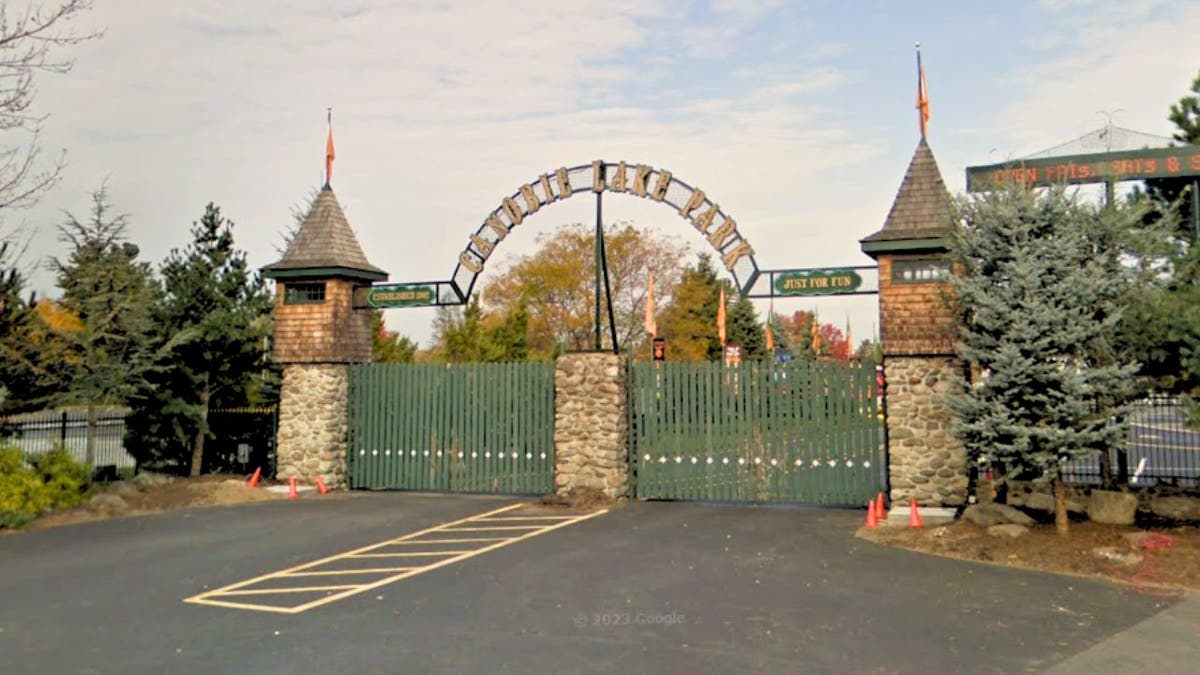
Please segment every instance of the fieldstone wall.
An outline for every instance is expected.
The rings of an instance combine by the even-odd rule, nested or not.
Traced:
[[[329,488],[346,487],[346,469],[348,418],[348,366],[343,364],[284,364],[283,369],[277,440],[277,478],[285,481],[295,476],[300,483],[315,484],[317,476],[321,476]]]
[[[627,397],[625,385],[625,369],[621,356],[609,353],[584,353],[563,355],[556,361],[555,378],[555,478],[557,494],[566,494],[574,490],[599,490],[609,498],[627,495],[628,490]]]
[[[959,362],[951,357],[921,357],[889,356],[884,361],[887,401],[887,421],[890,495],[892,503],[907,504],[914,498],[921,506],[956,506],[966,503],[968,488],[965,450],[950,434],[951,414],[944,401],[944,396],[952,390]]]

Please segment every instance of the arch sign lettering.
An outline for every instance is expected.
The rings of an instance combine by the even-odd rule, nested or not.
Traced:
[[[529,217],[543,208],[579,193],[620,193],[668,205],[696,228],[713,248],[743,294],[748,294],[759,274],[753,248],[742,236],[734,219],[729,216],[703,191],[675,178],[670,171],[645,164],[611,163],[598,160],[590,164],[558,168],[522,185],[511,195],[503,198],[497,208],[486,216],[459,255],[453,275],[449,281],[375,286],[361,298],[367,306],[407,306],[463,304],[467,302],[478,278],[498,246]],[[399,300],[393,304],[390,300],[393,295]]]

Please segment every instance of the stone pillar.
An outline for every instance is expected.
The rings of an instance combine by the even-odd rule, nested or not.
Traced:
[[[915,498],[920,505],[941,505],[952,506],[964,503],[968,487],[965,451],[950,433],[951,416],[943,397],[952,390],[960,363],[952,357],[917,357],[893,356],[885,358],[884,367],[887,386],[887,430],[888,438],[890,494],[892,502],[903,505]]]
[[[283,481],[295,477],[301,484],[313,484],[320,476],[329,487],[347,487],[346,470],[349,368],[351,364],[369,362],[371,357],[370,312],[352,307],[356,281],[341,279],[284,278],[278,281],[274,314],[274,353],[282,368],[282,376],[276,449],[276,476]],[[322,301],[288,302],[288,286],[324,289]]]
[[[276,448],[276,476],[282,479],[297,478],[298,482],[315,483],[319,476],[329,486],[346,486],[349,365],[370,362],[372,355],[372,323],[369,308],[355,300],[357,293],[377,281],[387,280],[387,273],[369,264],[328,182],[318,195],[280,260],[262,269],[264,277],[276,280],[276,301],[273,311],[274,357],[283,366]]]
[[[557,494],[563,495],[575,490],[598,490],[611,499],[628,494],[629,467],[627,394],[625,365],[622,356],[609,353],[578,353],[561,356],[555,364],[555,477]]]
[[[863,252],[878,260],[880,325],[884,370],[890,494],[892,503],[906,506],[912,498],[923,506],[955,506],[966,502],[968,485],[964,448],[951,435],[951,414],[944,396],[952,391],[960,365],[956,357],[957,328],[947,280],[952,272],[948,255],[951,237],[958,226],[953,204],[925,138],[919,142],[896,197],[881,230],[861,240]]]
[[[313,482],[320,475],[330,488],[345,487],[348,420],[348,366],[343,364],[297,364],[283,365],[277,441],[277,477],[283,481],[294,477],[303,482]]]
[[[944,251],[912,255],[888,254],[879,255],[881,336],[884,358],[890,495],[892,503],[907,505],[912,498],[923,506],[957,506],[966,502],[968,487],[965,450],[951,434],[952,415],[945,401],[963,367],[954,354],[955,324],[944,276],[950,272]]]

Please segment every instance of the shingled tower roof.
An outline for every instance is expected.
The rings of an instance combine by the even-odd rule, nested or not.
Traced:
[[[945,185],[934,157],[923,137],[917,147],[890,211],[881,230],[861,240],[863,251],[869,253],[890,250],[919,249],[924,242],[930,245],[926,248],[944,248],[944,239],[953,232],[954,224],[954,212],[952,199]]]
[[[282,258],[278,261],[263,268],[264,276],[269,278],[322,277],[342,277],[370,281],[387,280],[387,273],[368,262],[331,188],[327,184],[320,192]]]

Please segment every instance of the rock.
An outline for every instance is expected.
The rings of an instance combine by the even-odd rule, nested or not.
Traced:
[[[1168,496],[1166,497],[1156,497],[1150,501],[1149,508],[1156,516],[1176,520],[1200,520],[1200,499],[1178,496]]]
[[[1138,552],[1125,550],[1115,547],[1098,547],[1093,549],[1093,554],[1102,559],[1124,567],[1130,568],[1135,567],[1143,562],[1143,556]]]
[[[1155,533],[1144,531],[1124,533],[1122,536],[1133,548],[1142,548],[1147,540],[1152,537]]]
[[[148,472],[140,472],[131,481],[133,485],[142,490],[168,484],[173,482],[174,478],[164,474],[159,474]]]
[[[1006,524],[1029,525],[1033,524],[1033,519],[1019,510],[1007,505],[992,503],[971,505],[964,510],[962,518],[978,526],[987,528],[996,525]]]
[[[1055,508],[1054,499],[1052,495],[1039,492],[1032,492],[1023,497],[1024,506],[1031,509],[1053,513]],[[1067,498],[1066,505],[1068,512],[1080,513],[1084,513],[1086,509],[1085,505],[1079,502]]]
[[[1126,525],[1132,525],[1138,505],[1137,496],[1127,493],[1099,490],[1093,490],[1087,512],[1088,516],[1092,521],[1105,524]]]
[[[129,508],[129,504],[121,497],[115,494],[107,493],[103,493],[92,498],[89,503],[90,508],[97,511],[118,512],[123,512]]]
[[[1016,538],[1028,533],[1029,528],[1023,525],[1015,524],[1001,524],[988,527],[986,531],[989,536],[998,537],[1004,536],[1011,538]]]
[[[135,485],[128,481],[120,481],[109,485],[107,492],[122,497],[127,497],[138,493],[139,491]]]

